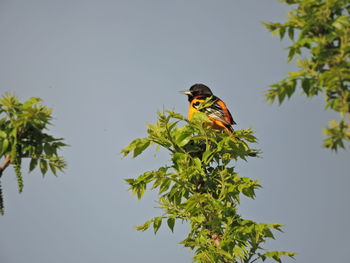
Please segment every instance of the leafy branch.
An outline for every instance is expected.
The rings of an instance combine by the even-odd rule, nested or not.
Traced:
[[[264,23],[265,27],[275,35],[279,35],[282,40],[287,34],[292,43],[288,48],[288,61],[292,61],[294,58],[299,70],[295,72],[289,72],[286,78],[272,85],[265,94],[267,100],[272,103],[277,99],[280,105],[286,98],[290,98],[298,87],[306,96],[310,98],[320,94],[323,94],[326,103],[325,108],[339,113],[340,121],[331,120],[330,125],[323,130],[326,137],[324,141],[324,147],[329,148],[336,151],[340,148],[345,148],[345,142],[350,142],[350,22],[350,5],[348,0],[280,0],[294,8],[288,14],[288,20],[284,23]],[[294,57],[299,54],[299,59]]]
[[[18,187],[18,191],[22,192],[23,188],[22,167],[22,160],[26,158],[30,159],[29,172],[34,170],[38,165],[43,176],[47,173],[48,169],[56,176],[58,170],[62,172],[66,165],[64,159],[58,155],[58,151],[66,145],[61,138],[56,138],[44,132],[51,123],[52,117],[52,110],[41,104],[41,98],[32,97],[22,104],[18,98],[8,93],[0,99],[0,160],[3,158],[0,168],[0,179],[4,171],[10,164],[14,167],[17,179]],[[0,187],[0,213],[3,214],[4,212],[3,200],[1,192],[1,184]]]
[[[250,148],[249,144],[257,141],[250,129],[237,130],[230,136],[224,131],[218,131],[210,127],[208,117],[202,113],[195,114],[190,122],[179,114],[171,111],[158,113],[158,122],[154,125],[149,125],[147,131],[149,137],[136,139],[120,152],[125,156],[131,154],[134,158],[141,154],[149,147],[153,145],[164,148],[170,152],[170,164],[165,165],[153,171],[148,171],[135,178],[126,179],[132,192],[138,199],[142,198],[147,188],[158,190],[158,203],[164,214],[154,218],[135,228],[140,231],[144,231],[152,227],[156,234],[164,221],[172,232],[177,221],[181,220],[190,223],[190,234],[180,243],[195,251],[194,262],[231,262],[252,263],[259,259],[264,261],[269,257],[280,263],[282,256],[293,257],[295,253],[280,251],[265,251],[261,245],[269,239],[274,239],[273,230],[281,231],[282,224],[272,224],[258,223],[243,218],[238,213],[241,195],[254,199],[255,195],[255,190],[261,187],[257,180],[239,176],[233,165],[240,159],[246,161],[248,157],[259,157],[260,150]]]

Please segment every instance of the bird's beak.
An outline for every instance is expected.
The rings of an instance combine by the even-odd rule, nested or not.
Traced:
[[[192,95],[191,91],[189,90],[183,90],[185,91],[180,91],[180,93],[187,95]]]

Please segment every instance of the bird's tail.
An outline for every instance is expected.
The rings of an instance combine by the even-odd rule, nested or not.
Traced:
[[[230,134],[232,134],[234,130],[232,126],[230,125],[225,125],[225,130]]]

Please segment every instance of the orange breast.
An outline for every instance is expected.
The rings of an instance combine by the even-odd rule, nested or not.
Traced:
[[[198,112],[200,112],[196,109],[196,105],[197,106],[205,100],[194,98],[190,103],[188,113],[188,119],[191,120],[194,114]]]
[[[188,120],[191,120],[194,114],[198,112],[200,112],[191,105],[190,106],[188,112]]]

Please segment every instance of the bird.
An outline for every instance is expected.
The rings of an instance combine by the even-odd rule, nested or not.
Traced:
[[[215,96],[212,92],[209,87],[203,84],[193,84],[189,90],[179,91],[183,94],[187,95],[189,103],[188,115],[188,119],[191,120],[193,116],[193,114],[199,111],[205,113],[212,122],[214,127],[217,128],[226,130],[230,134],[234,132],[232,125],[235,125],[236,123],[233,119],[231,114],[226,105],[221,99]],[[204,102],[207,98],[211,98],[208,101],[210,105],[206,107],[200,108],[200,103]]]

